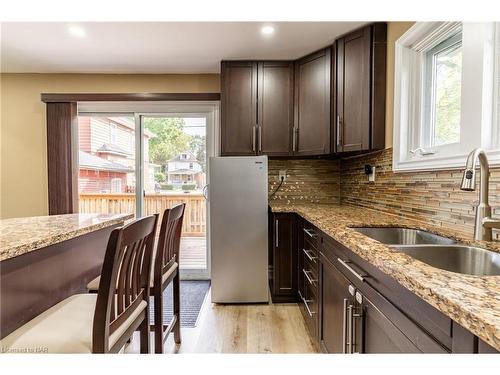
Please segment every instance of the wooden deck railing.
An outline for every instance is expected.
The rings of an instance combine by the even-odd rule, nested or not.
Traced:
[[[167,208],[172,207],[180,203],[186,203],[185,213],[183,223],[183,236],[205,236],[206,230],[206,203],[202,193],[192,193],[186,194],[180,193],[167,195],[159,194],[146,194],[144,201],[144,211],[145,215],[163,212]],[[80,193],[79,198],[79,213],[135,213],[135,194],[110,194],[88,193]]]

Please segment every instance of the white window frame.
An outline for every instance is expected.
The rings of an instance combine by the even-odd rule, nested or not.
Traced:
[[[493,81],[495,66],[495,23],[424,22],[418,22],[412,27],[396,42],[395,59],[393,166],[394,172],[463,168],[468,152],[477,147],[482,147],[487,151],[491,164],[500,166],[500,148],[499,135],[494,126],[494,88]],[[456,33],[461,27],[462,33],[461,130],[460,142],[428,148],[423,147],[422,135],[425,113],[424,109],[425,63],[426,52]]]

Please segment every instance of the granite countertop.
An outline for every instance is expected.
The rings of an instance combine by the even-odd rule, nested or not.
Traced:
[[[35,250],[77,237],[84,234],[121,223],[129,219],[133,218],[133,214],[67,214],[65,215],[57,215],[6,219],[0,220],[0,261],[6,260]]]
[[[350,228],[365,226],[394,226],[421,229],[455,239],[460,242],[500,252],[500,242],[473,241],[463,235],[451,232],[430,224],[355,206],[310,204],[288,205],[270,203],[273,212],[295,212],[364,259],[372,264],[443,313],[498,350],[500,350],[500,276],[473,276],[451,272],[432,267],[407,255],[396,251]]]

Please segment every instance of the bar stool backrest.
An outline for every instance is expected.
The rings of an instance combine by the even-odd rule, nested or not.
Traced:
[[[161,283],[162,276],[174,263],[179,261],[179,249],[182,230],[183,218],[185,210],[185,203],[182,203],[164,211],[164,212],[161,224],[156,256],[154,262],[154,285],[160,285],[156,283]]]
[[[102,269],[93,324],[93,352],[105,353],[111,350],[109,346],[109,337],[130,318],[142,301],[149,302],[149,284],[156,226],[159,215],[152,215],[137,220],[120,228],[114,229],[110,236],[107,247]],[[117,341],[116,345],[121,345],[129,337]]]

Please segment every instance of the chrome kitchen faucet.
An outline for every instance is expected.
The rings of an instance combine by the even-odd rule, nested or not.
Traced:
[[[492,213],[491,207],[489,204],[489,179],[490,175],[488,159],[484,150],[480,148],[475,148],[468,156],[461,184],[461,190],[468,191],[475,191],[476,187],[476,174],[475,167],[478,159],[480,163],[480,178],[481,182],[480,187],[480,196],[479,203],[476,208],[474,235],[474,240],[481,240],[492,241],[492,228],[500,229],[500,219],[494,219],[491,217]]]

